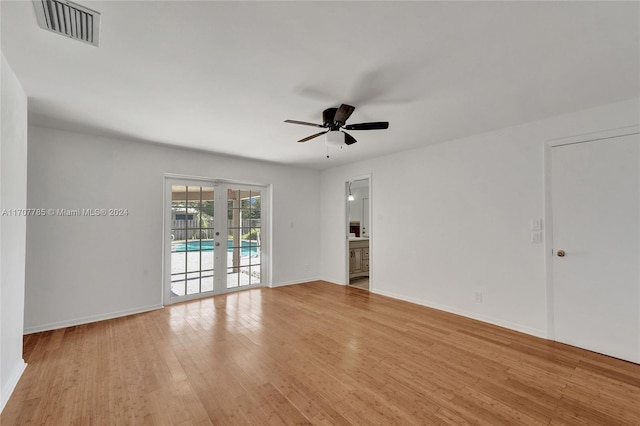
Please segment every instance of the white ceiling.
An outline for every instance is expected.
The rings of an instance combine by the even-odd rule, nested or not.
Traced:
[[[336,2],[78,1],[102,13],[101,42],[98,48],[39,29],[31,1],[1,1],[1,49],[29,95],[30,122],[40,125],[200,149],[214,152],[316,168],[325,168],[600,105],[640,96],[640,2]],[[286,119],[321,122],[322,109],[348,102],[357,107],[349,122],[390,121],[389,130],[349,132],[360,142],[340,150],[333,149],[327,159],[323,137],[300,145],[296,140],[319,131],[315,128],[282,123]]]

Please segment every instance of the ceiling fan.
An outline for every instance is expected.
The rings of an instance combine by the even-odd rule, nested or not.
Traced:
[[[347,125],[346,122],[356,108],[347,104],[343,104],[338,108],[328,108],[323,111],[323,124],[317,124],[308,122],[293,120],[285,120],[286,123],[297,124],[323,128],[328,129],[319,133],[303,138],[297,142],[306,142],[317,137],[330,132],[340,132],[344,133],[344,144],[350,145],[358,141],[343,130],[369,130],[386,129],[390,126],[388,122],[372,122],[352,124]]]

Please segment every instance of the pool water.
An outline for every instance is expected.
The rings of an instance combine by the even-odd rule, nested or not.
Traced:
[[[203,240],[201,241],[189,241],[186,243],[176,243],[172,244],[172,252],[197,251],[214,251],[214,244],[213,240]],[[257,254],[258,246],[250,244],[250,241],[242,240],[241,243],[241,256],[253,256]],[[230,252],[233,250],[233,241],[228,239],[228,246],[227,251]]]

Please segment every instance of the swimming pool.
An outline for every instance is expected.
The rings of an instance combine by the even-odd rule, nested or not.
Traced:
[[[189,241],[185,244],[184,242],[178,243],[172,243],[172,252],[197,251],[214,251],[214,244],[213,240],[204,240],[200,241],[196,240],[194,241]],[[254,256],[258,254],[258,248],[255,244],[255,241],[252,245],[251,242],[247,240],[241,240],[241,256]],[[232,252],[233,242],[232,240],[228,240],[227,252]]]

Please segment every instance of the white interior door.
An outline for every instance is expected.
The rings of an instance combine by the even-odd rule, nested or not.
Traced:
[[[551,162],[553,237],[553,316],[555,340],[634,362],[640,362],[640,137],[636,134],[601,140],[551,147]]]

